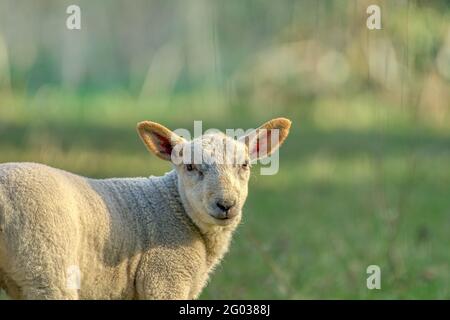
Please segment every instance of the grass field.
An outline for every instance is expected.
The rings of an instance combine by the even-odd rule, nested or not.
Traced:
[[[170,169],[169,165],[148,154],[139,140],[134,128],[137,121],[147,119],[158,121],[172,128],[192,128],[194,120],[203,120],[204,128],[240,128],[255,127],[272,116],[283,115],[293,119],[293,129],[280,154],[280,172],[274,176],[261,176],[255,167],[243,221],[235,236],[230,252],[215,273],[201,299],[336,299],[450,298],[450,196],[450,130],[444,126],[437,129],[397,108],[379,105],[372,99],[346,101],[345,107],[338,99],[331,104],[322,101],[309,107],[296,106],[273,113],[269,110],[251,114],[237,106],[221,112],[219,107],[208,113],[207,108],[181,108],[181,104],[192,105],[196,102],[209,103],[208,98],[183,97],[170,102],[170,112],[160,106],[161,100],[143,107],[131,97],[109,96],[79,98],[58,96],[43,100],[4,96],[0,103],[0,162],[21,161],[40,162],[92,177],[141,176],[161,174]],[[366,267],[373,264],[381,266],[381,290],[367,290],[366,285]]]

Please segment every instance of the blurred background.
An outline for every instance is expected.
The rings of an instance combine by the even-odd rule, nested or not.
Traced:
[[[450,1],[401,0],[397,1],[231,0],[112,1],[0,0],[0,162],[25,161],[39,162],[95,178],[158,175],[170,170],[170,165],[147,153],[135,130],[136,122],[146,119],[160,122],[168,127],[193,129],[193,120],[203,120],[203,128],[254,128],[272,117],[283,116],[293,120],[291,135],[280,151],[280,170],[276,176],[261,176],[254,170],[243,222],[236,234],[230,252],[216,271],[201,299],[337,299],[450,298]],[[375,3],[381,7],[382,30],[370,30],[366,27],[367,7]],[[368,290],[366,286],[366,268],[373,264],[381,266],[381,290]],[[81,30],[68,30],[66,8],[73,3],[81,7]]]

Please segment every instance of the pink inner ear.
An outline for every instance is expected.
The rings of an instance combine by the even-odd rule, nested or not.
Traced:
[[[268,149],[269,144],[268,144],[271,138],[271,131],[272,130],[268,129],[266,131],[266,137],[259,138],[259,134],[255,146],[254,155],[259,156],[265,156],[265,154],[259,155],[261,149],[267,153],[269,153],[269,147]]]
[[[154,133],[154,137],[158,140],[156,141],[158,144],[158,148],[160,152],[166,154],[171,155],[172,151],[172,145],[170,139],[166,138],[166,137],[156,133]]]

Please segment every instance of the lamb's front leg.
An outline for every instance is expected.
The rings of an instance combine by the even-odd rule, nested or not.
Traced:
[[[156,269],[152,268],[139,273],[136,280],[137,299],[142,300],[185,300],[190,299],[190,295],[192,284],[192,277],[181,270],[165,268],[160,268]]]
[[[149,255],[142,260],[136,274],[136,285],[137,299],[144,300],[154,299],[161,300],[186,300],[195,298],[198,294],[198,279],[203,270],[202,264],[195,258],[195,255],[189,255],[191,259],[187,259],[186,255],[175,252],[158,252],[157,254]]]
[[[189,298],[190,287],[189,284],[182,284],[175,282],[167,281],[167,279],[157,279],[153,278],[150,282],[145,283],[143,287],[137,290],[138,295],[136,296],[140,300],[188,300]]]

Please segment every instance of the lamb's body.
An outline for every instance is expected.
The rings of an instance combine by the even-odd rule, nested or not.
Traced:
[[[29,163],[0,164],[0,285],[14,298],[68,298],[101,299],[174,298],[189,299],[196,298],[207,281],[208,274],[227,250],[231,234],[237,223],[216,231],[211,237],[200,231],[185,212],[179,195],[176,172],[172,171],[162,177],[123,179],[93,180],[41,165]],[[69,273],[76,272],[79,267],[82,285],[77,291],[68,281]]]

